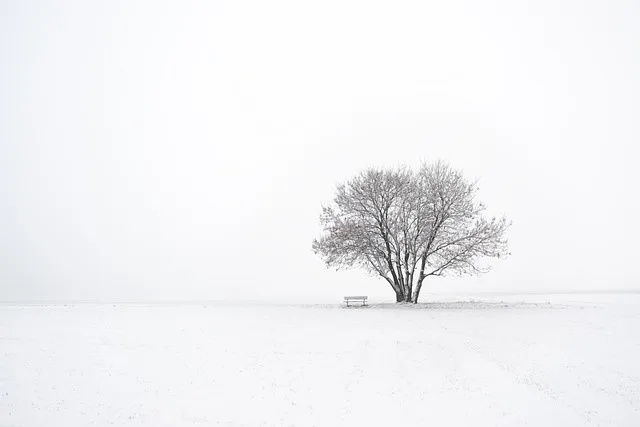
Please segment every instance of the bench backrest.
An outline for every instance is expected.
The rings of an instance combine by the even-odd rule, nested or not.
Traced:
[[[345,296],[344,299],[347,300],[366,300],[369,298],[366,296]]]

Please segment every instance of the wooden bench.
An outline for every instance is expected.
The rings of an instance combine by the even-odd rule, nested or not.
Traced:
[[[368,297],[366,296],[346,296],[345,295],[344,300],[348,308],[350,306],[349,303],[352,302],[360,302],[362,306],[366,306]]]

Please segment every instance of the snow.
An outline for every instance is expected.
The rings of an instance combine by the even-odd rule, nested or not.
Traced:
[[[350,309],[335,306],[114,305],[82,304],[62,306],[0,306],[0,426],[263,426],[384,426],[391,425],[504,426],[639,426],[640,416],[640,294],[619,294],[438,297],[436,302],[417,306],[386,304]]]

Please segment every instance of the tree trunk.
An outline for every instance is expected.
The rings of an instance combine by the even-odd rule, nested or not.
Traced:
[[[426,257],[427,259],[426,253],[422,256],[420,270],[418,277],[418,281],[414,290],[413,295],[413,303],[417,303],[419,298],[419,296],[424,278],[426,277],[424,274],[425,269],[426,265]]]
[[[405,301],[407,302],[411,302],[412,290],[412,283],[410,280],[410,273],[407,268],[405,271]]]
[[[397,292],[396,290],[396,303],[398,303],[403,302],[405,298],[404,297],[401,292]]]
[[[418,281],[414,290],[413,297],[413,301],[412,301],[414,304],[418,302],[419,296],[424,278],[422,275],[421,275]]]
[[[402,290],[403,295],[406,295],[406,286],[402,272],[401,265],[399,261],[399,257],[397,257],[397,272],[398,282],[399,286]]]

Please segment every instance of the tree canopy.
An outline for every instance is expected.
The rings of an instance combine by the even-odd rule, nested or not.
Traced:
[[[425,277],[452,274],[480,274],[489,271],[490,267],[480,262],[484,259],[505,257],[508,253],[506,234],[509,224],[505,218],[486,218],[484,205],[476,201],[477,184],[464,178],[462,172],[441,161],[429,164],[424,164],[416,171],[406,168],[384,169],[370,168],[337,187],[333,203],[323,207],[320,219],[323,230],[321,237],[313,241],[313,251],[322,257],[328,267],[340,269],[360,267],[385,279],[394,290],[397,302],[417,302]]]

